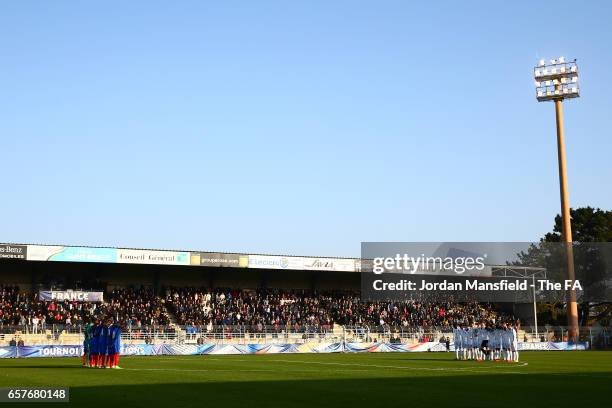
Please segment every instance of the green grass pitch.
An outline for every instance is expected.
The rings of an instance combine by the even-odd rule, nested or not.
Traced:
[[[520,363],[455,362],[451,353],[294,354],[220,356],[216,355],[190,356],[124,357],[120,360],[123,370],[82,369],[80,359],[71,358],[25,359],[0,359],[0,387],[70,387],[72,407],[176,407],[183,406],[212,407],[363,407],[488,407],[591,407],[612,406],[612,352],[523,352]],[[19,403],[20,407],[46,405]]]

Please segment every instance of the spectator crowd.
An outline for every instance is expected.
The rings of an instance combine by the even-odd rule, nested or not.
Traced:
[[[269,290],[212,290],[189,288],[165,288],[165,302],[169,309],[177,318],[179,324],[196,327],[206,327],[208,331],[215,326],[248,326],[258,331],[265,326],[282,327],[295,330],[312,327],[319,328],[324,331],[336,324],[348,326],[431,327],[449,327],[485,321],[514,321],[509,317],[498,314],[491,305],[474,302],[470,303],[409,301],[399,302],[362,302],[356,292],[324,292]]]
[[[0,327],[13,326],[27,326],[36,331],[50,325],[79,326],[99,316],[111,317],[129,327],[164,326],[170,324],[172,315],[176,323],[192,330],[212,331],[217,326],[240,326],[254,332],[271,328],[296,331],[330,331],[335,324],[350,326],[413,328],[440,327],[445,328],[485,321],[515,323],[513,318],[498,313],[492,305],[480,303],[432,302],[409,300],[401,302],[380,301],[362,302],[357,292],[322,292],[287,290],[233,290],[185,288],[163,288],[159,296],[150,288],[130,288],[114,289],[105,295],[105,303],[69,301],[42,301],[37,293],[21,292],[17,286],[0,286]]]
[[[0,286],[0,326],[29,326],[35,332],[48,326],[58,324],[69,326],[80,326],[90,320],[102,315],[121,321],[130,326],[165,325],[169,323],[162,300],[153,294],[152,289],[117,289],[107,294],[106,302],[102,303],[88,302],[80,302],[75,300],[53,301],[40,300],[38,293],[29,293],[21,292],[17,286]]]

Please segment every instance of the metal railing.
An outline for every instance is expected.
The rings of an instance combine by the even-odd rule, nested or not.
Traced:
[[[195,326],[190,325],[181,327],[185,334],[183,342],[186,344],[221,343],[248,343],[301,343],[311,341],[322,341],[334,338],[337,342],[342,340],[338,334],[334,334],[334,327],[329,325],[304,325],[294,326],[288,325],[284,326],[278,325],[248,325],[216,326],[209,325],[205,326]]]
[[[449,327],[425,327],[365,326],[261,326],[184,326],[173,325],[169,326],[134,326],[124,327],[121,341],[134,343],[165,344],[244,343],[266,343],[270,344],[316,342],[370,342],[415,343],[429,341],[438,342],[453,341],[453,329]],[[85,327],[81,325],[40,325],[36,327],[29,325],[0,325],[0,345],[5,345],[13,340],[17,341],[21,340],[26,344],[79,344],[83,341]],[[518,330],[519,342],[555,342],[568,340],[568,327],[543,326],[536,331],[534,327],[523,327]],[[578,341],[588,341],[592,349],[612,349],[612,327],[581,327]]]
[[[85,325],[47,324],[40,324],[38,325],[0,325],[0,344],[8,342],[14,339],[16,341],[23,340],[24,342],[40,344],[65,344],[66,341],[73,343],[77,342],[81,344],[85,336]],[[148,343],[176,343],[181,329],[173,326],[128,326],[123,329],[122,340],[135,342]]]
[[[449,336],[452,340],[452,327],[419,327],[378,325],[380,326],[344,326],[346,341],[377,342],[387,342],[396,343],[434,341],[440,340]]]
[[[519,341],[524,342],[551,342],[568,341],[569,337],[569,331],[567,326],[547,326],[541,327],[526,327],[522,328],[519,334]],[[608,349],[612,348],[612,327],[596,326],[592,327],[580,327],[577,341],[589,342],[592,349]]]

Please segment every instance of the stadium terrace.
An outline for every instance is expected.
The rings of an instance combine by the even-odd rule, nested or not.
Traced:
[[[46,354],[61,355],[65,352],[55,347],[78,347],[91,324],[97,322],[120,331],[121,344],[117,343],[114,354],[199,353],[204,352],[225,353],[227,344],[239,346],[242,353],[260,352],[261,347],[290,352],[330,352],[373,349],[362,347],[361,343],[377,345],[391,351],[390,344],[401,344],[398,350],[447,350],[440,338],[453,339],[453,328],[481,326],[491,330],[517,329],[516,339],[534,338],[532,334],[521,329],[521,325],[530,323],[532,304],[512,305],[449,299],[406,298],[395,300],[362,300],[361,259],[170,250],[81,247],[50,245],[0,244],[6,257],[0,257],[0,327],[3,332],[0,342],[4,356],[42,356]],[[455,283],[431,287],[424,290],[458,291],[463,287]],[[390,290],[412,290],[406,280]],[[513,282],[502,281],[499,288],[510,288]],[[113,360],[98,359],[97,363],[114,365]],[[567,347],[564,343],[546,347]],[[485,291],[496,288],[485,285]]]

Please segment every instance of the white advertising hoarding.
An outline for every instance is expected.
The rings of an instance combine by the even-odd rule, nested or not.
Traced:
[[[353,272],[356,270],[355,261],[354,259],[326,258],[322,258],[302,257],[302,270],[340,271],[347,272]]]
[[[113,248],[81,247],[57,246],[28,245],[27,260],[38,261],[80,262],[116,263],[117,250]]]
[[[190,265],[190,252],[180,252],[156,250],[126,249],[117,249],[117,263],[144,264],[167,265]]]
[[[268,269],[310,270],[331,271],[338,271],[355,272],[355,259],[325,258],[301,257],[266,255],[249,255],[249,268]]]
[[[270,255],[249,255],[249,268],[268,269],[300,269],[301,264],[299,258],[295,257],[280,256]]]
[[[195,258],[200,258],[196,264],[207,266],[220,266],[210,261],[210,253],[169,251],[163,250],[102,248],[40,245],[27,245],[27,252],[24,245],[24,257],[30,261],[96,262],[105,263],[168,265],[192,265]],[[340,258],[288,256],[270,255],[246,255],[211,253],[215,256],[214,260],[237,259],[234,263],[223,264],[223,266],[239,267],[244,268],[302,270],[355,272],[359,270],[359,260]],[[202,263],[203,254],[209,257]]]

